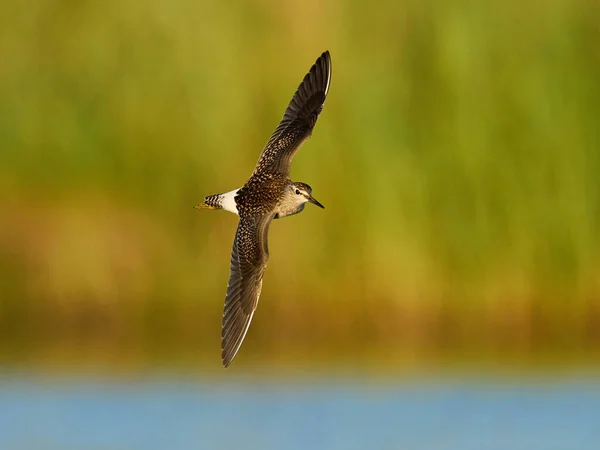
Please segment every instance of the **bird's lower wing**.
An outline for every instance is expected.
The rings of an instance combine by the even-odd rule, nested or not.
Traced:
[[[222,360],[225,367],[229,366],[243,342],[257,306],[262,286],[262,280],[268,258],[268,229],[273,215],[257,217],[241,217],[232,249],[230,275],[224,309],[222,327]]]

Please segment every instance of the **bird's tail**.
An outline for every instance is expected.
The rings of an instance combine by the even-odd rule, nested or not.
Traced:
[[[220,194],[215,194],[217,195],[212,195],[205,197],[204,202],[200,204],[195,206],[196,209],[222,209],[222,201],[221,199],[222,195]]]

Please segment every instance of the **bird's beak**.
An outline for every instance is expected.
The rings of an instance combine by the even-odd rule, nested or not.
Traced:
[[[324,209],[324,206],[310,195],[309,194],[308,200],[311,204],[312,203],[317,206],[323,209]]]

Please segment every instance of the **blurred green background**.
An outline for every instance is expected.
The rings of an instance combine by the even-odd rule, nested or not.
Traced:
[[[470,2],[466,1],[340,2],[217,1],[103,1],[32,0],[26,4],[0,2],[0,363],[7,365],[95,367],[142,367],[159,363],[220,368],[220,324],[236,218],[226,213],[193,210],[204,196],[242,186],[301,79],[322,51],[330,49],[334,66],[330,93],[312,138],[295,157],[291,178],[309,183],[326,209],[308,208],[299,216],[275,222],[270,233],[271,255],[257,316],[233,366],[268,365],[284,366],[346,364],[387,368],[441,361],[535,363],[545,360],[594,362],[600,350],[600,93],[600,4],[585,0]]]

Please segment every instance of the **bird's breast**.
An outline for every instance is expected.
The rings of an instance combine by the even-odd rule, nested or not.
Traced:
[[[276,213],[275,218],[280,218],[300,213],[304,208],[306,204],[296,205],[290,205],[288,206],[284,204],[283,205],[279,205],[276,209]]]

